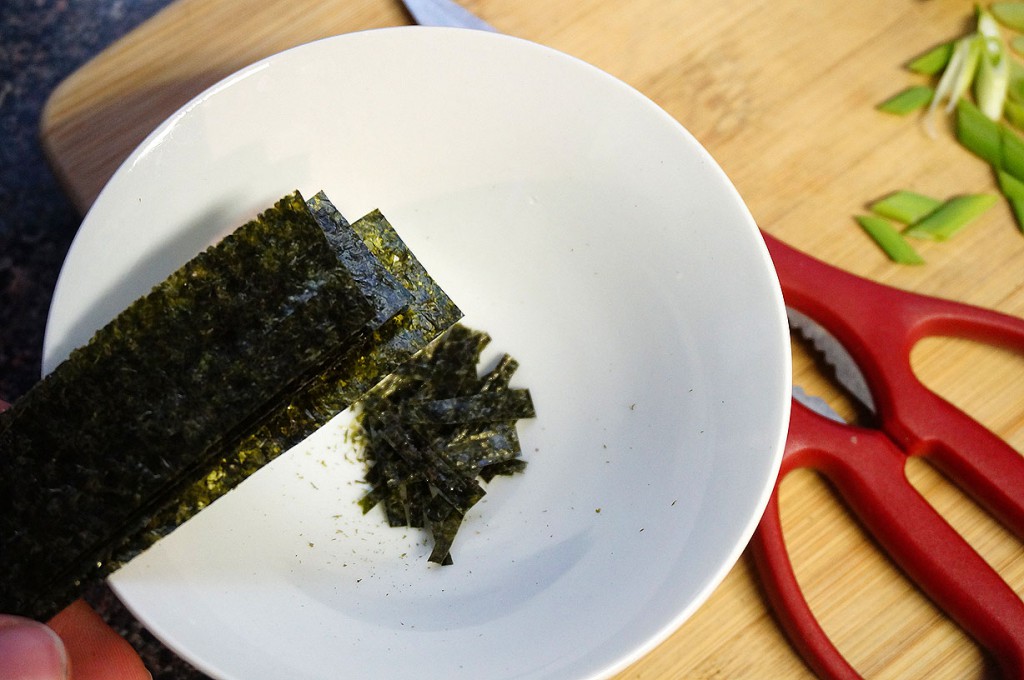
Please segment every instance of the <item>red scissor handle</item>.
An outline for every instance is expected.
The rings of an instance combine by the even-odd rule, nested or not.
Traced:
[[[750,547],[766,594],[791,642],[812,669],[824,678],[855,679],[860,677],[836,649],[815,618],[799,586],[785,547],[779,513],[778,488],[785,473],[798,468],[813,468],[828,478],[862,524],[900,568],[955,621],[992,655],[1003,678],[1024,678],[1024,602],[907,481],[904,471],[906,456],[881,432],[830,421],[794,401],[789,434],[778,482]]]
[[[920,338],[939,335],[962,337],[1024,352],[1024,320],[981,308],[895,289],[842,271],[806,255],[762,232],[778,272],[786,304],[796,308],[824,326],[844,345],[861,368],[871,389],[882,429],[909,455],[924,455],[1017,536],[1024,540],[1024,460],[1012,447],[950,403],[928,390],[914,375],[910,362],[911,349]]]

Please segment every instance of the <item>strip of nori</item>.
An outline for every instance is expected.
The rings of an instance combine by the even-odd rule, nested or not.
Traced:
[[[442,339],[424,352],[402,366],[391,376],[367,396],[368,404],[385,399],[390,402],[405,401],[411,399],[430,399],[438,395],[453,396],[473,393],[478,387],[476,367],[482,351],[490,341],[490,337],[485,333],[457,324],[445,333]]]
[[[451,549],[458,531],[465,516],[458,512],[453,512],[445,518],[432,522],[429,527],[434,540],[434,544],[428,561],[445,566],[453,564],[453,559],[451,555]]]
[[[487,373],[481,381],[480,392],[509,388],[512,377],[519,367],[518,363],[514,358],[507,354],[503,354],[499,359],[494,368]]]
[[[334,365],[329,367],[254,431],[225,453],[205,478],[198,481],[178,497],[177,501],[152,518],[145,531],[122,545],[112,560],[112,567],[126,561],[181,524],[267,463],[304,439],[338,413],[344,410],[389,374],[396,370],[460,319],[463,313],[430,275],[380,211],[376,210],[351,224],[351,228],[373,256],[401,285],[412,298],[407,307],[378,328],[369,340],[352,349]],[[331,223],[338,224],[344,220],[329,201],[318,200],[313,214],[327,214]]]
[[[512,459],[485,466],[481,471],[480,476],[486,482],[492,481],[495,476],[502,475],[511,475],[524,472],[528,463],[521,459]]]
[[[426,526],[434,542],[429,561],[451,565],[451,545],[467,511],[485,494],[475,478],[479,477],[489,482],[495,475],[520,472],[525,468],[515,424],[519,418],[535,416],[529,391],[510,388],[510,381],[519,364],[510,356],[504,355],[490,372],[480,378],[476,372],[480,354],[491,338],[486,334],[457,324],[434,344],[405,365],[365,396],[360,417],[367,461],[371,464],[365,477],[372,489],[359,501],[364,513],[381,503],[390,525]]]
[[[378,327],[412,304],[413,296],[379,258],[375,256],[346,219],[328,198],[324,192],[320,191],[307,201],[307,205],[337,254],[339,259],[359,288],[370,300],[374,307],[374,324]]]
[[[348,353],[335,367],[349,366],[352,386],[372,385],[381,375],[355,374],[359,353],[376,344],[389,303],[369,304],[339,260],[338,242],[331,230],[319,228],[296,193],[238,232],[284,249],[284,256],[270,257],[265,249],[256,254],[241,235],[233,235],[197,258],[201,265],[187,266],[169,280],[181,289],[160,302],[170,310],[146,309],[124,333],[122,315],[110,325],[118,332],[100,331],[97,341],[76,352],[72,366],[93,358],[92,386],[100,384],[95,366],[130,372],[132,363],[104,349],[111,338],[157,362],[168,378],[183,370],[193,378],[191,387],[216,385],[216,395],[200,390],[191,395],[173,389],[173,380],[144,391],[131,382],[112,399],[106,389],[86,390],[86,400],[66,390],[66,369],[59,368],[23,406],[20,402],[1,422],[0,498],[24,514],[4,511],[0,563],[8,562],[0,609],[43,618],[68,602],[81,579],[108,574],[118,560],[135,553],[161,532],[142,534],[137,530],[149,519],[151,530],[158,518],[182,518],[182,510],[175,510],[174,495],[203,473],[212,447],[223,446],[257,421],[258,408],[244,409],[241,394],[270,406],[287,394],[282,388],[309,381],[311,370],[321,371],[324,357],[336,357],[347,342]],[[95,430],[99,435],[85,438],[80,427],[66,428],[45,440],[46,452],[59,451],[34,476],[26,476],[33,460],[40,460],[41,443],[25,444],[26,413],[40,424],[52,424],[53,407],[46,389],[59,395],[61,422],[75,423],[72,417],[95,413],[94,402],[107,404],[106,417],[116,417],[135,434],[106,441],[103,429],[115,424],[87,420],[84,435]],[[270,459],[265,450],[237,446],[235,457],[218,460],[222,467],[229,459],[240,464],[226,473],[216,467],[192,485],[219,495]],[[203,339],[203,357],[218,350],[237,353],[244,369],[218,370],[216,361],[196,360],[178,342],[190,330]],[[99,458],[118,470],[90,470],[76,458],[84,440],[91,447],[106,446]],[[161,359],[146,335],[156,319],[175,318],[180,311],[184,322],[170,328],[155,347],[170,356]],[[187,302],[228,303],[235,323],[202,312],[190,313]],[[48,497],[34,507],[26,503],[26,493],[6,493],[12,485],[31,490],[33,477],[47,484]],[[278,321],[249,307],[253,297],[276,301]],[[191,413],[195,404],[211,402],[221,417],[197,421]],[[227,283],[207,282],[206,273],[220,265],[228,269]],[[382,351],[390,359],[371,362],[380,371],[404,357],[401,352]],[[276,423],[294,421],[294,403],[277,409]],[[156,417],[172,424],[175,417],[183,421],[180,428],[164,431],[151,425]],[[21,526],[16,517],[27,518],[35,509],[43,516],[31,526]],[[459,312],[444,294],[435,309]],[[375,329],[374,338],[353,344],[357,332]],[[86,518],[82,521],[53,530],[66,516]],[[240,325],[263,321],[264,327],[245,334]],[[247,271],[239,254],[259,255]],[[194,498],[188,516],[205,506],[202,498]],[[457,321],[436,313],[437,328]],[[166,472],[177,465],[180,473],[168,483]],[[423,270],[413,277],[418,285],[430,277]],[[121,525],[116,529],[95,520],[97,516]],[[123,452],[141,459],[125,466]],[[433,336],[415,328],[424,345]],[[288,288],[289,273],[303,285]],[[306,340],[288,339],[298,331],[305,333]],[[390,293],[398,292],[404,305],[409,296],[391,287]],[[80,474],[62,477],[70,465]],[[426,294],[441,290],[431,280]],[[416,345],[404,336],[402,348]],[[397,329],[411,325],[388,321]],[[74,500],[61,503],[61,493]],[[145,412],[131,412],[138,403]]]
[[[472,474],[480,471],[487,467],[516,458],[522,452],[516,429],[515,421],[470,425],[444,438],[436,437],[435,443],[449,463],[465,474]]]
[[[406,427],[397,413],[393,411],[387,411],[382,414],[376,425],[377,431],[407,464],[429,484],[432,492],[446,500],[451,506],[467,510],[483,496],[483,491],[472,477],[460,474],[439,452],[432,449],[429,442],[417,441],[413,436],[413,431]]]
[[[524,389],[507,389],[439,399],[410,401],[402,406],[402,418],[408,422],[419,423],[450,424],[471,423],[493,423],[535,417],[535,412],[529,391]]]
[[[485,481],[490,481],[494,474],[482,474],[483,469],[516,458],[521,452],[515,420],[505,422],[496,422],[485,425],[479,423],[467,424],[445,433],[441,440],[441,432],[435,431],[435,446],[444,452],[445,457],[461,470],[468,472],[479,470]],[[503,354],[494,368],[480,380],[480,394],[498,392],[509,389],[512,377],[520,365],[509,354]],[[523,469],[527,464],[521,460]]]

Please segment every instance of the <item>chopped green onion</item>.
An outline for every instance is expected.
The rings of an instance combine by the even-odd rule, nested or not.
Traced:
[[[923,107],[929,103],[934,95],[934,91],[930,86],[921,85],[909,87],[878,105],[878,110],[897,115],[906,115]]]
[[[1006,172],[1023,181],[1024,181],[1024,140],[1007,126],[1000,124],[1000,135],[1001,149],[1000,162],[997,168]]]
[[[888,221],[880,217],[860,215],[855,218],[864,230],[877,244],[892,261],[903,264],[923,264],[924,260],[904,238],[896,228]]]
[[[961,99],[957,105],[957,114],[955,124],[956,135],[961,144],[974,153],[994,166],[999,167],[1002,161],[1001,138],[1000,125],[988,118],[972,103],[965,99]]]
[[[908,236],[938,241],[946,241],[994,205],[997,200],[995,196],[988,194],[972,194],[953,197],[944,203],[939,208],[906,229],[903,233]]]
[[[914,192],[903,190],[899,190],[873,203],[869,206],[872,211],[878,215],[889,218],[907,225],[915,223],[941,206],[943,201]]]
[[[1009,204],[1013,213],[1019,229],[1024,233],[1024,182],[1004,171],[998,171],[998,177],[999,185],[1002,192]]]
[[[1024,199],[1024,182],[1004,171],[1000,170],[997,174],[998,179],[1001,190],[1009,197]]]
[[[936,75],[945,68],[949,61],[953,50],[953,42],[948,42],[937,46],[912,60],[907,66],[910,71],[924,75]]]
[[[1008,123],[1019,130],[1024,130],[1024,105],[1010,99],[1005,102],[1004,109],[1004,118]]]
[[[966,100],[961,100],[957,107],[956,134],[961,144],[996,168],[1003,169],[1024,182],[1024,140],[1007,126],[988,119],[973,104]]]
[[[1019,60],[1010,58],[1008,61],[1010,65],[1010,74],[1007,92],[1008,99],[1020,103],[1024,103],[1024,65]]]
[[[954,61],[959,57],[963,60],[956,63],[955,68],[947,69],[952,71],[952,77],[948,97],[947,111],[951,111],[957,101],[968,91],[973,81],[980,60],[982,49],[982,42],[976,33],[958,40],[950,66],[954,66]]]
[[[975,95],[980,109],[985,116],[997,122],[1002,116],[1007,96],[1008,71],[1005,56],[996,63],[986,58],[981,59],[975,84]]]
[[[990,119],[997,120],[1001,118],[1011,76],[1010,61],[1002,36],[994,18],[986,11],[978,9],[979,56],[977,72],[974,82],[974,89],[979,108]]]
[[[1024,232],[1024,139],[1008,127],[988,119],[970,103],[964,100],[958,106],[958,114],[956,123],[957,139],[968,149],[991,164],[998,176],[1000,189],[1010,205],[1019,226]],[[1006,111],[1008,120],[1013,124],[1020,106],[1008,101]]]
[[[995,2],[989,8],[991,13],[998,22],[1011,29],[1020,32],[1024,32],[1024,2]]]
[[[956,40],[948,65],[943,72],[937,85],[925,119],[926,128],[933,137],[935,133],[933,120],[934,112],[945,100],[947,112],[952,111],[972,84],[981,54],[981,36],[977,32]]]

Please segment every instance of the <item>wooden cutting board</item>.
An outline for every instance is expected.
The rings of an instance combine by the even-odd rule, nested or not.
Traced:
[[[901,67],[912,57],[971,28],[973,5],[970,0],[687,0],[577,0],[569,4],[531,0],[464,0],[464,5],[505,32],[554,47],[596,65],[636,87],[685,125],[710,151],[738,187],[759,225],[792,245],[842,268],[898,287],[969,302],[1024,317],[1024,239],[1002,203],[950,243],[921,245],[925,267],[892,265],[853,223],[867,202],[899,188],[940,196],[995,190],[990,171],[956,144],[944,129],[935,140],[925,135],[919,121],[880,114],[873,105],[919,79]],[[77,207],[85,211],[114,170],[144,136],[178,107],[217,80],[263,56],[327,35],[411,22],[396,0],[178,0],[74,74],[54,92],[42,119],[41,136],[51,162]],[[863,675],[874,678],[964,678],[981,676],[986,666],[980,650],[890,565],[848,517],[827,485],[812,473],[794,473],[782,485],[783,520],[799,579],[828,634]],[[663,644],[618,677],[622,678],[769,678],[810,676],[765,609],[748,556],[742,558],[707,603]],[[927,340],[914,351],[915,366],[925,382],[1024,452],[1024,357],[959,341]],[[922,461],[912,461],[907,476],[1019,593],[1024,592],[1024,547]],[[794,347],[794,379],[813,393],[836,396],[799,347]]]

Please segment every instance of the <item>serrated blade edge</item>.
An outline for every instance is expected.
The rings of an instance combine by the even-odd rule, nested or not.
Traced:
[[[830,404],[824,399],[820,397],[808,394],[803,388],[798,385],[793,385],[792,391],[792,395],[794,399],[811,410],[829,419],[842,423],[846,422],[838,412],[834,410]]]
[[[790,327],[811,343],[814,348],[835,371],[836,380],[856,399],[866,408],[873,413],[877,412],[871,391],[864,376],[856,362],[839,340],[810,317],[792,307],[786,306]]]

